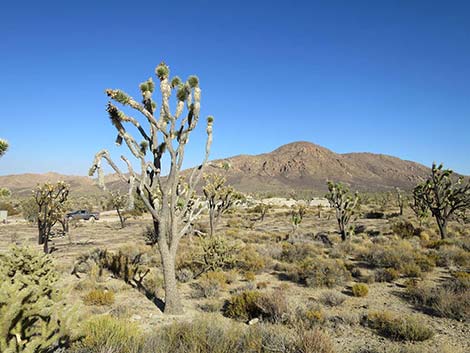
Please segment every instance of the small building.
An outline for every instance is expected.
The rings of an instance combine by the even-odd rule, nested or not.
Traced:
[[[0,223],[6,223],[7,221],[8,211],[4,210],[0,210]]]

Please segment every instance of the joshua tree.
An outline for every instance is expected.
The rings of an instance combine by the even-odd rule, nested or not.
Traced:
[[[349,194],[349,189],[340,183],[334,183],[329,181],[327,184],[328,185],[329,193],[325,197],[329,200],[330,206],[334,208],[336,212],[336,216],[342,241],[344,241],[347,239],[347,235],[346,228],[351,218],[355,213],[356,209],[358,205],[359,197],[357,193],[353,195]]]
[[[295,207],[294,207],[291,212],[292,236],[293,235],[295,234],[305,215],[307,210],[305,206],[304,205],[300,205]]]
[[[441,163],[438,167],[434,162],[431,171],[431,176],[424,182],[416,186],[413,192],[413,196],[429,209],[436,220],[442,240],[447,237],[447,225],[449,220],[453,215],[458,214],[462,211],[470,208],[470,181],[463,185],[463,177],[459,177],[456,181],[452,179],[453,170],[448,169],[444,169]]]
[[[125,226],[125,221],[127,220],[126,215],[122,213],[124,211],[127,206],[128,208],[129,201],[128,196],[122,194],[118,191],[115,192],[111,192],[110,195],[109,204],[112,208],[116,210],[120,221],[121,227],[122,228],[126,227]]]
[[[9,146],[8,142],[2,139],[0,139],[0,157],[2,157],[6,152]]]
[[[38,207],[38,216],[37,220],[39,233],[38,238],[38,243],[44,245],[44,253],[49,253],[49,248],[48,243],[51,233],[52,227],[58,222],[63,221],[65,210],[65,205],[69,192],[69,186],[63,182],[59,182],[55,185],[50,183],[46,183],[41,186],[38,186],[33,192],[35,201]]]
[[[203,177],[206,183],[203,188],[203,192],[208,205],[209,213],[210,234],[211,238],[215,232],[215,228],[222,214],[232,207],[235,202],[239,197],[232,187],[225,185],[226,181],[226,178],[217,174],[208,174]]]
[[[405,202],[403,194],[399,187],[396,188],[397,203],[399,207],[399,215],[402,216],[403,214],[404,204]]]
[[[141,172],[134,171],[133,165],[124,155],[120,158],[126,163],[128,171],[124,173],[112,160],[108,150],[103,150],[97,153],[90,171],[91,176],[97,172],[100,185],[104,188],[104,179],[101,163],[104,158],[121,179],[129,184],[129,195],[131,203],[135,191],[153,217],[153,233],[149,235],[148,243],[158,246],[162,261],[165,290],[165,313],[178,314],[183,312],[176,284],[175,263],[178,246],[181,239],[190,229],[192,223],[203,211],[203,202],[194,198],[194,190],[200,179],[208,158],[212,141],[213,117],[207,119],[205,155],[201,164],[192,170],[185,183],[180,177],[185,149],[190,134],[195,128],[199,120],[201,91],[198,78],[191,75],[184,84],[179,77],[170,78],[170,71],[168,66],[163,62],[156,67],[156,75],[160,81],[161,103],[159,110],[152,97],[155,85],[151,77],[140,85],[142,104],[121,90],[109,89],[105,92],[111,100],[133,109],[141,114],[149,127],[145,129],[137,119],[126,114],[109,101],[107,111],[112,123],[117,130],[116,144],[120,145],[124,141],[131,153],[137,159]],[[161,178],[162,162],[167,154],[170,162],[167,177]],[[123,124],[128,123],[139,131],[141,142],[132,136]],[[173,114],[170,110],[170,95],[176,90],[176,109]],[[181,116],[186,105],[187,115]]]

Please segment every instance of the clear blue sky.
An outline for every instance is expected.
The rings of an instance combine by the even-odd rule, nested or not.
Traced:
[[[215,115],[213,158],[267,152],[291,141],[308,140],[341,153],[365,151],[388,154],[430,165],[434,161],[441,162],[461,173],[470,174],[470,1],[274,1],[182,1],[44,1],[4,1],[0,13],[0,136],[9,140],[12,149],[0,160],[0,174],[55,171],[70,174],[86,174],[95,152],[102,148],[110,148],[117,159],[122,152],[113,147],[115,132],[107,117],[105,88],[121,88],[139,99],[138,84],[153,74],[155,66],[164,58],[174,73],[184,77],[194,73],[199,76],[203,91],[202,115]],[[196,164],[203,149],[204,128],[201,124],[192,139],[185,166]]]

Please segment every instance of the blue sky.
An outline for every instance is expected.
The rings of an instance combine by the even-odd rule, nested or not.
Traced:
[[[39,1],[4,1],[0,14],[0,136],[10,141],[11,149],[0,161],[0,174],[53,171],[70,174],[86,174],[96,151],[108,147],[117,159],[124,150],[114,147],[115,132],[106,116],[104,88],[120,88],[139,99],[138,84],[153,75],[155,66],[163,59],[169,64],[172,72],[184,78],[191,74],[198,74],[203,92],[202,115],[215,115],[213,158],[268,152],[283,144],[300,140],[311,141],[341,153],[363,151],[388,154],[430,165],[435,160],[461,173],[470,174],[470,1],[208,1],[48,1]],[[204,128],[201,123],[191,140],[186,157],[186,166],[195,165],[203,154]]]

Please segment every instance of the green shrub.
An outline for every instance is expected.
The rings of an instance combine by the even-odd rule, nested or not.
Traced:
[[[261,255],[258,252],[253,246],[247,246],[241,250],[236,256],[237,257],[236,264],[237,268],[243,271],[247,272],[251,272],[258,273],[266,267],[266,259]]]
[[[239,320],[247,321],[260,316],[262,312],[258,306],[258,300],[261,296],[261,293],[257,291],[245,291],[238,294],[233,295],[226,304],[224,311],[225,316]]]
[[[410,238],[416,235],[419,235],[420,231],[420,229],[415,228],[412,223],[406,220],[402,219],[394,223],[391,228],[393,233],[401,237],[402,238]]]
[[[90,291],[84,296],[83,300],[86,305],[111,305],[115,302],[114,294],[113,292],[104,290],[102,289],[94,289]]]
[[[359,284],[354,284],[352,287],[352,292],[355,297],[365,297],[368,295],[369,289],[367,285],[362,283],[357,283]]]
[[[75,345],[76,352],[97,353],[107,352],[126,353],[141,353],[142,341],[141,331],[137,325],[122,319],[117,319],[110,316],[100,316],[94,318],[85,324],[82,332],[84,339]]]
[[[412,316],[397,316],[389,312],[372,312],[374,313],[369,313],[367,317],[369,326],[377,330],[382,335],[393,340],[408,341],[423,341],[432,337],[434,333],[432,329],[422,324],[422,320]]]
[[[221,290],[225,289],[228,281],[225,273],[218,271],[211,271],[202,275],[199,280],[198,287],[203,297],[209,298],[217,296]]]
[[[307,285],[309,287],[332,287],[343,284],[350,279],[350,273],[345,266],[343,261],[335,259],[320,259],[322,258],[314,259],[308,258],[290,270],[288,275],[291,280]]]
[[[47,353],[57,348],[68,346],[70,338],[69,327],[74,315],[71,311],[64,308],[63,295],[58,284],[58,276],[50,256],[29,248],[12,247],[0,260],[0,352],[24,352]]]

